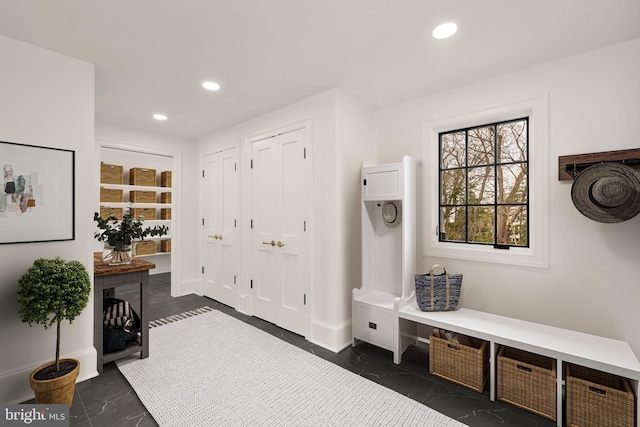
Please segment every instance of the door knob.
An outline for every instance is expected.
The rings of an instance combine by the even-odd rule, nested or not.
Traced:
[[[284,243],[283,243],[280,241],[278,241],[277,244],[278,247],[282,247],[285,246]]]
[[[214,237],[217,239],[222,240],[222,235],[215,235]]]
[[[269,242],[262,242],[262,244],[267,245],[271,245],[272,247],[276,245],[276,242],[273,240]]]

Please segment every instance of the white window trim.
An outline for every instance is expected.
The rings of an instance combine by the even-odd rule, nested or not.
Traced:
[[[549,268],[549,233],[548,192],[549,170],[548,150],[549,142],[549,119],[548,94],[515,103],[502,105],[483,110],[429,122],[422,123],[424,185],[423,190],[424,237],[423,256],[449,258],[543,268]],[[439,224],[439,176],[439,133],[464,128],[513,119],[529,116],[529,248],[512,247],[508,250],[498,249],[491,246],[442,242],[438,241],[437,231]]]

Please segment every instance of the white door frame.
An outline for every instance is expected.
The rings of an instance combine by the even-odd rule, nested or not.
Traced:
[[[182,167],[182,153],[178,151],[173,151],[124,142],[117,140],[106,138],[96,138],[94,141],[94,149],[97,156],[96,159],[100,161],[100,151],[102,148],[126,151],[144,155],[154,155],[171,158],[172,164],[172,210],[171,231],[172,251],[170,257],[170,265],[171,277],[170,294],[174,297],[183,295],[183,283],[185,279],[182,274],[182,248],[183,244],[182,233],[182,216],[183,197],[181,189],[183,184],[182,179],[183,174]],[[99,197],[97,197],[99,203]]]

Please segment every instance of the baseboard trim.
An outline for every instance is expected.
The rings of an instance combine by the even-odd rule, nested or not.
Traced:
[[[177,297],[185,295],[192,294],[203,295],[200,291],[199,282],[198,280],[186,280],[175,284],[177,284],[178,289],[175,289],[175,295],[174,290],[172,287],[172,296]]]
[[[0,402],[11,404],[18,404],[30,400],[34,398],[34,394],[30,387],[29,378],[33,370],[46,363],[52,359],[48,359],[36,364],[6,372],[0,375]],[[97,351],[92,347],[79,352],[71,354],[65,354],[60,358],[73,358],[80,361],[80,372],[76,381],[78,383],[98,376],[97,365]]]
[[[351,345],[352,339],[352,324],[351,319],[340,324],[334,325],[314,319],[311,319],[311,332],[307,339],[312,343],[320,346],[335,353],[339,352],[345,348]]]

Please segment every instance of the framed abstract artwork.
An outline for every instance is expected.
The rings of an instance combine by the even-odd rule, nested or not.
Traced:
[[[0,184],[0,244],[75,240],[75,152],[71,150],[52,148],[0,141],[0,166],[2,173]]]

